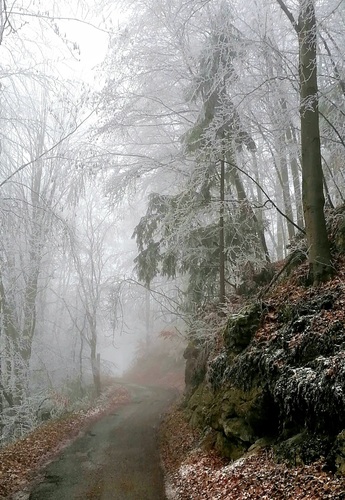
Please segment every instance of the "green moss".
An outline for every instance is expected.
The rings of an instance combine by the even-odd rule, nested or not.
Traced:
[[[187,395],[193,394],[194,390],[203,382],[206,374],[207,368],[207,362],[209,353],[207,345],[198,345],[194,342],[190,341],[187,347],[184,352],[183,356],[186,360],[185,375],[185,381],[186,385]]]
[[[216,437],[215,448],[221,455],[232,460],[236,460],[243,456],[246,451],[247,451],[247,447],[238,443],[235,443],[229,440],[222,432],[218,432]]]
[[[278,321],[281,323],[288,323],[288,322],[293,320],[296,315],[296,307],[294,304],[293,306],[289,304],[285,304],[280,307],[278,314]]]
[[[189,400],[186,412],[188,418],[192,427],[197,428],[204,428],[208,420],[209,408],[212,402],[213,395],[205,382],[198,387]]]
[[[264,449],[272,446],[273,440],[269,438],[264,437],[255,441],[253,445],[252,444],[248,450],[248,454],[255,454]]]
[[[345,476],[345,430],[344,430],[340,433],[339,433],[336,439],[335,448],[335,458],[334,463],[335,461],[336,474],[340,476]]]
[[[296,466],[305,464],[309,464],[318,459],[322,456],[326,456],[330,453],[332,440],[329,436],[309,433],[307,430],[304,430],[286,440],[279,443],[274,447],[277,458],[286,462],[293,466]]]
[[[265,401],[263,389],[255,387],[247,391],[232,386],[228,387],[214,396],[213,403],[209,409],[207,422],[210,426],[220,434],[217,441],[217,448],[224,456],[236,459],[248,449],[259,438],[258,431],[267,429],[267,415],[262,409]],[[261,420],[265,418],[265,423]]]
[[[337,249],[339,253],[345,253],[345,217],[342,217],[337,228],[335,240],[335,244]]]
[[[261,304],[250,304],[241,310],[238,314],[232,315],[229,317],[227,326],[224,333],[224,342],[228,350],[238,353],[245,349],[249,344],[253,337],[261,321],[262,311]]]
[[[241,442],[245,445],[249,446],[256,440],[252,428],[248,424],[245,419],[241,418],[232,418],[230,419],[226,419],[223,424],[223,428],[225,436],[231,440],[235,440],[237,442]]]

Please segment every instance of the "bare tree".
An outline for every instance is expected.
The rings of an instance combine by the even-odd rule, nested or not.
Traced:
[[[114,273],[113,251],[111,238],[114,232],[114,218],[108,210],[101,210],[100,204],[90,192],[90,185],[85,199],[81,201],[80,220],[79,225],[77,218],[76,234],[72,241],[72,255],[75,266],[78,294],[82,313],[85,319],[81,334],[90,351],[89,357],[95,392],[98,397],[101,392],[101,382],[99,344],[100,328],[105,329],[106,308],[105,303],[107,296],[112,293],[115,278]]]

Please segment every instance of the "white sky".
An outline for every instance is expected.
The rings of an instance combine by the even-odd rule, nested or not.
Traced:
[[[76,61],[70,64],[71,70],[76,73],[79,77],[88,81],[93,78],[94,68],[103,61],[107,51],[109,36],[107,33],[89,25],[76,21],[59,21],[59,25],[71,41],[75,41],[80,46],[80,64]]]

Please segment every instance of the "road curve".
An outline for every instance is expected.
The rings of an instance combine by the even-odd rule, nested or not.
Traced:
[[[163,476],[160,464],[157,435],[158,426],[163,412],[174,398],[175,393],[167,389],[127,385],[132,397],[131,402],[116,409],[114,413],[106,416],[92,426],[85,435],[79,438],[63,451],[59,457],[43,470],[41,481],[32,489],[29,496],[30,500],[136,500],[165,500]]]

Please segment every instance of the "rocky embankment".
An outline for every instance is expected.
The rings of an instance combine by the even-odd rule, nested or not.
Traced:
[[[235,460],[248,453],[270,446],[278,460],[284,460],[292,465],[309,464],[323,457],[325,469],[340,475],[345,475],[345,285],[344,258],[339,256],[337,262],[337,273],[333,279],[317,288],[304,286],[307,270],[306,263],[300,264],[289,277],[285,278],[260,300],[248,301],[247,305],[228,317],[226,328],[212,339],[197,340],[191,341],[185,352],[186,364],[186,413],[192,426],[203,430],[207,444],[213,446],[224,456]]]

